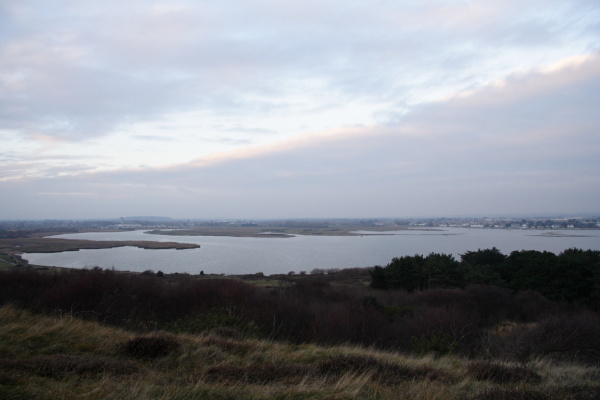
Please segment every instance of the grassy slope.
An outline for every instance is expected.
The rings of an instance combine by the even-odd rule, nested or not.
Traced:
[[[196,336],[161,334],[141,337],[129,332],[65,316],[50,317],[34,315],[6,305],[0,309],[0,399],[106,399],[398,399],[517,399],[524,398],[547,399],[594,399],[600,396],[600,368],[537,361],[526,365],[466,360],[454,357],[434,358],[413,358],[398,354],[353,347],[321,347],[313,345],[291,345],[238,338],[226,338],[233,333],[227,331]]]
[[[12,268],[14,265],[10,257],[11,256],[0,254],[0,269],[8,268]]]

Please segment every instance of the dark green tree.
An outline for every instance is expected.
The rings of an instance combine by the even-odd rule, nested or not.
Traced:
[[[483,250],[479,249],[476,251],[468,251],[461,255],[461,262],[469,264],[473,266],[481,266],[486,265],[495,266],[502,265],[506,260],[506,256],[500,252],[500,250],[495,247],[490,248],[492,249],[485,249]]]
[[[464,286],[465,280],[465,275],[460,263],[456,261],[452,255],[432,253],[425,257],[418,255],[395,258],[385,267],[375,267],[371,274],[371,287],[383,289],[403,289],[409,291],[429,289],[433,288],[460,287]]]
[[[461,263],[465,272],[465,279],[467,284],[480,284],[497,285],[501,286],[506,283],[502,277],[502,269],[506,263],[507,257],[503,254],[495,247],[494,248],[474,251],[468,251],[461,255]]]
[[[430,253],[425,260],[422,271],[422,279],[425,284],[421,289],[442,288],[452,288],[463,287],[465,280],[464,272],[460,267],[459,262],[451,255],[435,253]]]
[[[408,291],[413,291],[421,288],[425,286],[425,281],[423,273],[424,257],[419,254],[414,256],[405,256],[397,258],[393,258],[391,262],[385,267],[375,267],[371,273],[371,287],[383,289],[404,289]]]

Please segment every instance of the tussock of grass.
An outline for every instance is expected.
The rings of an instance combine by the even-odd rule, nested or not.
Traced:
[[[526,365],[462,359],[454,356],[416,358],[396,353],[346,346],[293,345],[243,338],[230,331],[217,329],[200,335],[175,335],[162,332],[140,335],[68,317],[53,317],[34,315],[9,306],[0,307],[0,399],[117,399],[249,399],[253,400],[272,399],[401,399],[416,400],[435,399],[502,400],[506,399],[589,400],[600,398],[599,367],[563,363],[540,359]]]
[[[545,394],[535,390],[508,389],[494,388],[479,392],[467,398],[470,400],[550,400],[549,394]]]
[[[532,382],[537,383],[541,381],[541,376],[529,368],[521,366],[509,365],[484,361],[471,363],[468,367],[468,373],[471,378],[478,380],[488,380],[497,383],[504,384],[520,382]]]
[[[287,383],[300,383],[302,380],[316,376],[316,370],[312,367],[307,365],[296,363],[289,363],[282,365],[269,363],[267,364],[251,364],[246,366],[242,366],[229,364],[216,366],[211,368],[206,372],[206,376],[209,381],[230,382],[242,382],[256,384],[266,384],[274,382]]]
[[[64,354],[57,354],[55,355],[43,355],[25,359],[20,359],[16,361],[3,361],[4,366],[19,371],[55,378],[63,378],[68,375],[97,375],[102,374],[121,375],[135,373],[138,369],[137,365],[127,361],[101,357],[88,357]]]
[[[553,399],[574,400],[595,400],[600,398],[600,385],[596,385],[595,387],[583,386],[576,386],[560,388],[556,391]]]
[[[218,327],[206,330],[199,335],[202,337],[208,337],[212,336],[227,339],[233,339],[238,340],[242,339],[242,334],[237,330],[232,328],[224,327]]]
[[[214,346],[223,350],[230,353],[241,355],[245,355],[257,350],[258,347],[260,347],[257,342],[237,340],[228,339],[213,335],[209,335],[202,338],[200,341],[203,345],[208,346]]]
[[[412,381],[422,379],[428,379],[437,380],[450,379],[449,374],[433,368],[425,366],[402,365],[397,363],[381,361],[371,356],[351,355],[343,355],[323,360],[318,363],[319,370],[321,374],[337,376],[347,372],[360,373],[367,373],[371,374],[373,380],[388,384],[395,384],[405,381]]]

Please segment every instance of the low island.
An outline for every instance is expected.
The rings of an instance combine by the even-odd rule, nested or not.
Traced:
[[[175,249],[179,250],[186,249],[199,248],[201,245],[188,243],[147,241],[99,241],[75,239],[64,239],[48,237],[22,237],[18,238],[0,238],[0,253],[12,255],[27,253],[51,253],[69,251],[75,251],[83,249],[101,249],[130,246],[148,249]]]

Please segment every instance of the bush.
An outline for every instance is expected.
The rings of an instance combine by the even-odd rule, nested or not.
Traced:
[[[175,350],[180,346],[175,336],[167,333],[158,332],[150,335],[138,336],[126,342],[123,346],[123,353],[128,356],[140,359],[161,357],[167,355]]]
[[[456,349],[458,344],[449,334],[446,334],[438,330],[435,330],[428,335],[424,334],[419,337],[412,337],[411,340],[412,345],[415,352],[420,355],[424,355],[430,353],[434,353],[439,356],[453,353]]]
[[[582,362],[594,364],[600,362],[600,315],[592,312],[581,311],[573,315],[561,314],[546,318],[537,323],[521,324],[513,324],[503,331],[490,332],[484,337],[483,346],[488,356],[501,359],[523,361],[537,357],[543,357],[558,360]]]
[[[600,362],[600,314],[585,311],[574,314],[564,314],[550,317],[543,320],[530,333],[531,349],[534,354],[563,360],[596,363]]]
[[[536,354],[562,358],[600,360],[600,326],[598,315],[591,312],[583,313],[580,308],[551,302],[536,292],[528,291],[513,295],[510,289],[487,286],[472,286],[465,289],[435,289],[410,293],[404,290],[386,291],[362,287],[345,287],[328,281],[333,274],[294,278],[294,284],[281,285],[279,290],[270,290],[233,279],[158,277],[154,274],[124,274],[109,270],[94,269],[57,272],[16,271],[0,271],[0,303],[10,303],[37,312],[75,316],[142,332],[162,330],[198,334],[206,330],[222,327],[236,329],[242,336],[261,337],[298,343],[309,342],[327,344],[350,343],[395,350],[442,353],[459,352],[464,355],[477,356],[481,350],[488,356],[511,360],[524,359]],[[489,329],[503,321],[532,322],[499,335]],[[478,343],[483,344],[479,349],[473,346]]]

